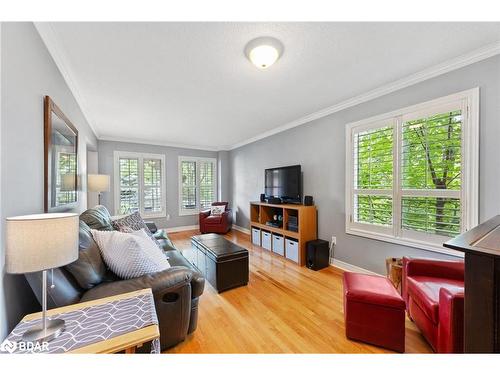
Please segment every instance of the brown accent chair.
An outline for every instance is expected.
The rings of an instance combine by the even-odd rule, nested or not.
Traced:
[[[210,209],[199,212],[199,225],[201,233],[215,233],[224,234],[231,230],[232,224],[232,211],[228,207],[228,202],[215,202],[211,204],[214,206],[224,206],[224,212],[220,215],[211,215],[211,210]]]

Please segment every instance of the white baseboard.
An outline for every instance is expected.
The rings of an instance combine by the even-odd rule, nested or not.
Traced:
[[[200,229],[198,225],[191,225],[189,226],[182,226],[167,228],[165,229],[167,233],[170,233],[184,231]]]
[[[366,274],[382,276],[382,275],[366,269],[341,261],[337,259],[331,259],[329,264],[345,271],[362,273]],[[233,229],[249,235],[251,234],[251,231],[247,228],[246,228],[233,224],[232,227]]]
[[[245,228],[234,224],[233,223],[232,228],[243,233],[250,235],[251,233],[249,229],[247,228]]]
[[[330,265],[334,266],[341,269],[345,271],[362,273],[366,274],[382,276],[382,275],[360,267],[335,259],[331,259],[330,261]]]

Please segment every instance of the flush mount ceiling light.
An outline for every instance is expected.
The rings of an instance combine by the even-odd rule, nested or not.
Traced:
[[[284,48],[282,43],[275,38],[271,37],[260,37],[250,41],[245,48],[245,54],[250,61],[259,69],[265,69],[272,65],[280,58],[283,53]]]

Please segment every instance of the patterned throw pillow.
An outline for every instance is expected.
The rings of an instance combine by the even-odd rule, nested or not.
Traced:
[[[122,279],[130,279],[140,277],[144,275],[162,271],[171,267],[166,257],[163,253],[156,245],[142,228],[141,230],[130,233],[124,233],[117,231],[101,231],[91,230],[92,235],[100,250],[104,261],[109,268],[113,272]]]
[[[162,248],[158,240],[154,236],[151,232],[138,212],[133,213],[120,219],[113,220],[112,223],[114,229],[120,232],[129,233],[143,229],[148,235],[157,245],[161,250]]]
[[[225,206],[223,205],[212,205],[210,215],[213,216],[219,216],[223,214],[224,212]]]

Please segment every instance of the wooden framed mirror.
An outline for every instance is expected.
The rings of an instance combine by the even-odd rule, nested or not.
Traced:
[[[78,132],[76,128],[69,120],[52,100],[49,96],[45,96],[44,101],[44,206],[45,212],[58,212],[70,210],[77,206],[78,202]]]

